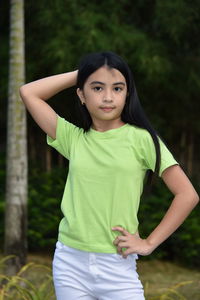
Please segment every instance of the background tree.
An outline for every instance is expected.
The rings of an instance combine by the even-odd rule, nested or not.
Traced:
[[[200,144],[200,121],[199,117],[200,105],[199,99],[200,81],[200,41],[199,37],[200,25],[200,2],[196,0],[192,1],[184,0],[138,0],[134,1],[128,0],[107,0],[97,1],[75,0],[53,0],[34,1],[26,0],[25,4],[26,28],[26,82],[61,72],[70,71],[76,68],[80,57],[88,52],[106,50],[115,51],[127,60],[133,72],[140,99],[145,110],[153,125],[159,132],[196,187],[199,192]],[[67,161],[55,151],[46,146],[46,136],[28,116],[29,180],[29,221],[28,234],[30,250],[43,249],[53,249],[56,241],[58,224],[61,217],[60,212],[60,203],[67,174]],[[181,228],[165,243],[161,247],[159,257],[179,259],[194,265],[199,265],[200,239],[199,214],[198,207]],[[171,201],[171,195],[161,186],[155,185],[151,197],[141,202],[140,221],[142,234],[148,234],[150,230],[154,228]],[[7,72],[8,40],[7,18],[9,1],[0,1],[0,8],[1,67],[0,88],[1,98],[6,99]],[[76,109],[77,99],[74,87],[57,95],[50,102],[58,114],[75,124],[79,126],[79,116]],[[0,175],[0,184],[4,179],[5,151],[6,111],[5,100],[2,104],[0,112],[0,125],[2,131],[0,161],[2,168]],[[3,188],[0,192],[0,217],[4,210],[4,193]],[[3,224],[0,228],[0,242],[3,235]],[[159,206],[159,211],[154,209]]]
[[[6,196],[5,233],[5,255],[12,254],[17,255],[9,262],[8,269],[8,273],[13,274],[26,262],[27,240],[26,236],[27,226],[27,156],[26,133],[26,116],[25,109],[19,96],[19,88],[24,82],[24,21],[23,0],[10,0],[10,43],[9,66],[9,80],[8,103],[7,141],[7,145]]]
[[[146,1],[136,0],[132,6],[132,1],[128,0],[117,1],[109,0],[99,3],[82,0],[76,1],[62,0],[49,1],[45,0],[40,2],[26,1],[27,55],[27,82],[50,74],[62,72],[76,68],[79,58],[88,52],[106,50],[111,50],[116,52],[127,60],[133,71],[140,98],[149,117],[154,125],[169,143],[172,150],[190,177],[199,175],[199,160],[197,154],[199,150],[198,137],[200,133],[200,129],[198,114],[200,108],[198,98],[200,83],[199,69],[200,65],[200,43],[198,38],[200,19],[200,6],[197,1],[189,2],[185,0],[170,0],[166,2],[159,0],[155,1],[151,0]],[[54,107],[70,120],[78,124],[78,117],[74,113],[75,97],[71,91],[71,94],[62,94],[58,99],[62,97],[63,101],[52,101]],[[34,160],[41,153],[45,153],[44,146],[34,152],[34,148],[41,146],[30,141]],[[41,135],[34,127],[32,141],[38,138],[41,142]],[[49,153],[47,153],[47,161],[49,162]]]

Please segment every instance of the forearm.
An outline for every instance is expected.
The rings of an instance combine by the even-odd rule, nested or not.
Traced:
[[[37,98],[43,100],[47,100],[56,94],[63,90],[71,87],[75,85],[76,85],[78,71],[77,70],[75,71],[69,72],[51,76],[44,78],[28,83],[24,85],[20,88],[20,92],[23,99],[24,100],[26,100],[26,98]]]
[[[63,90],[71,87],[75,85],[77,80],[77,75],[78,71],[76,71],[55,75],[31,82],[22,86],[20,89],[20,95],[28,111],[29,111],[33,118],[40,127],[45,132],[54,139],[56,138],[57,115],[55,111],[45,102],[47,100],[56,94]]]
[[[179,194],[175,196],[173,201],[167,212],[164,217],[160,223],[149,236],[148,235],[147,242],[149,243],[153,250],[157,247],[164,241],[181,225],[198,202],[198,197],[195,193],[191,195],[191,196],[187,194]]]

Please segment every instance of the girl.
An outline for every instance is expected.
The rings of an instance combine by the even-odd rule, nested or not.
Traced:
[[[102,52],[88,55],[81,61],[78,70],[49,77],[26,84],[20,88],[20,94],[27,108],[37,123],[47,134],[47,142],[69,160],[69,172],[63,196],[61,207],[64,216],[60,223],[58,239],[53,261],[53,274],[57,300],[93,299],[106,300],[126,300],[131,299],[144,300],[143,288],[136,270],[136,263],[137,255],[149,255],[154,250],[178,228],[198,202],[199,198],[191,183],[179,165],[146,118],[139,101],[131,72],[127,64],[118,56],[111,52]],[[138,233],[138,224],[137,213],[145,176],[147,172],[151,182],[153,172],[159,175],[175,197],[160,224],[143,240]],[[57,93],[76,84],[82,118],[82,127],[80,128],[58,116],[55,112],[45,101]]]

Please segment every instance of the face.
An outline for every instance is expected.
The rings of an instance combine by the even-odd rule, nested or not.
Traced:
[[[77,93],[82,103],[84,102],[89,112],[93,122],[93,124],[99,124],[104,121],[114,121],[119,122],[121,119],[121,114],[125,104],[127,93],[127,86],[125,78],[119,70],[113,68],[111,69],[105,66],[103,66],[90,75],[87,79],[84,85],[83,90],[77,89]]]

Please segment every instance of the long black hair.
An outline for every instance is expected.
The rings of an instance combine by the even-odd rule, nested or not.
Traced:
[[[100,68],[105,65],[110,68],[114,68],[120,71],[126,80],[127,88],[127,95],[126,102],[121,115],[121,120],[126,123],[145,129],[149,132],[153,140],[155,146],[156,156],[156,161],[155,168],[154,172],[148,169],[147,176],[147,180],[146,185],[151,185],[155,177],[155,174],[159,174],[160,166],[160,146],[158,138],[158,134],[152,126],[147,118],[138,98],[136,87],[134,81],[133,75],[128,65],[121,57],[114,53],[109,51],[104,52],[98,52],[89,54],[83,57],[80,62],[78,68],[77,87],[83,90],[84,84],[88,77],[94,72]],[[78,103],[79,107],[82,117],[82,127],[86,133],[90,128],[92,124],[92,120],[90,115],[85,105],[81,105],[80,100]]]

